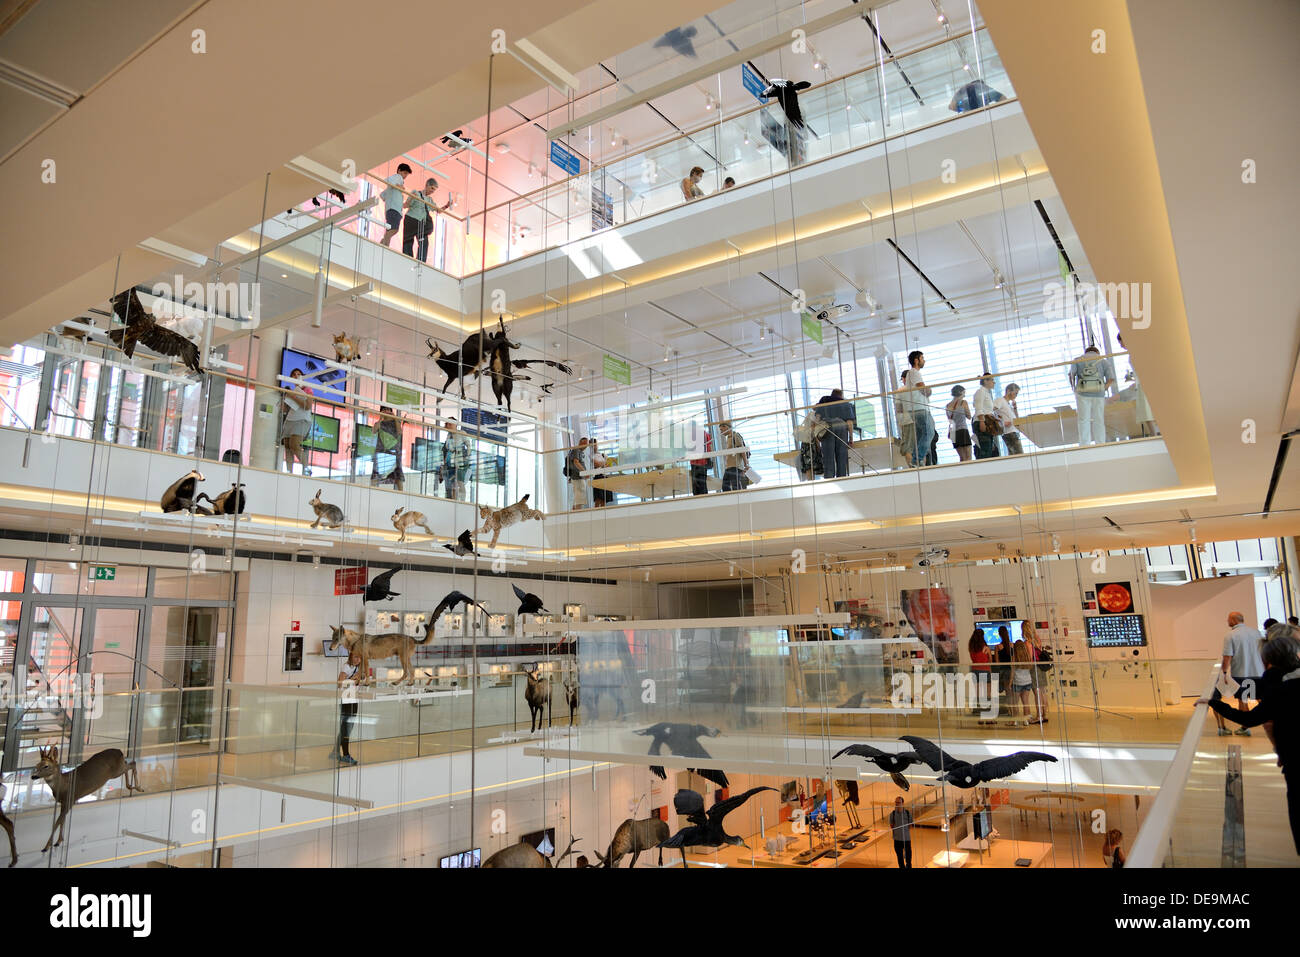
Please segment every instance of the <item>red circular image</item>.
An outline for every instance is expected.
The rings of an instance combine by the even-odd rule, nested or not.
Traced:
[[[1109,613],[1118,614],[1130,611],[1133,604],[1131,592],[1122,584],[1112,583],[1104,586],[1098,591],[1097,598],[1099,607]]]

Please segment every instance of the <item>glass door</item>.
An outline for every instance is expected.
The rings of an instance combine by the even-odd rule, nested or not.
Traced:
[[[38,748],[53,745],[63,745],[69,740],[73,725],[73,702],[67,692],[74,684],[78,670],[77,651],[83,624],[83,608],[35,605],[32,609],[26,668],[15,667],[15,679],[21,677],[23,687],[14,690],[26,698],[17,729],[18,768],[33,769],[38,761]]]
[[[74,740],[80,743],[79,754],[83,759],[108,748],[117,748],[130,755],[130,732],[135,701],[135,665],[142,621],[142,607],[101,607],[90,608],[81,666],[84,678],[80,687],[83,707],[75,711]]]

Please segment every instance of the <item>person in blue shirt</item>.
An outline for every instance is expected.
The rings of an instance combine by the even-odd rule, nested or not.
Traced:
[[[396,172],[385,179],[388,187],[379,194],[385,205],[385,215],[387,228],[381,240],[384,245],[389,245],[402,224],[403,194],[402,188],[406,177],[412,174],[412,168],[405,163],[400,163]]]
[[[848,455],[853,431],[856,425],[855,417],[856,413],[853,404],[845,400],[842,390],[836,388],[829,394],[830,403],[817,408],[818,416],[829,426],[821,438],[824,477],[829,478],[845,477],[849,474],[848,465]]]

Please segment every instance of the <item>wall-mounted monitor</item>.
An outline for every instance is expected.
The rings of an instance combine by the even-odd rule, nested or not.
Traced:
[[[376,453],[376,431],[373,426],[357,423],[355,427],[355,439],[356,447],[355,458],[360,459],[369,459]]]
[[[286,348],[282,352],[281,376],[290,377],[295,368],[301,370],[304,383],[312,389],[316,399],[326,401],[340,401],[343,397],[330,390],[346,391],[346,370],[330,368],[322,357],[292,349]],[[329,385],[329,390],[315,389],[319,385]]]
[[[1015,619],[1005,620],[981,621],[975,622],[976,627],[980,628],[983,633],[986,644],[993,649],[1002,644],[999,629],[1003,625],[1007,628],[1010,639],[1013,644],[1022,637],[1023,620]]]
[[[1143,614],[1110,614],[1085,617],[1088,646],[1092,648],[1137,647],[1148,645]]]
[[[337,453],[339,449],[341,422],[338,418],[314,413],[311,432],[303,439],[302,446],[305,450],[331,453]]]
[[[435,471],[441,467],[443,458],[443,443],[438,440],[423,438],[415,438],[411,461],[413,470],[421,472]]]
[[[481,866],[481,848],[476,848],[440,858],[439,868],[476,868]]]

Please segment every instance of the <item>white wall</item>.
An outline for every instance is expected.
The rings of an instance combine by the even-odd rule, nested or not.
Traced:
[[[1178,669],[1182,695],[1200,695],[1207,681],[1204,663],[1221,660],[1224,635],[1228,632],[1227,615],[1235,610],[1241,612],[1252,627],[1258,627],[1253,576],[1230,576],[1193,581],[1183,584],[1153,584],[1150,589],[1150,629],[1170,657],[1186,660]]]

